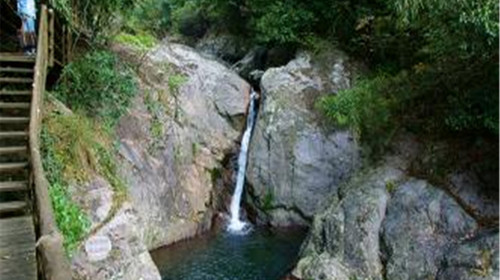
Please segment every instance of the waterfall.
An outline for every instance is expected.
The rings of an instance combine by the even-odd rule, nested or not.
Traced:
[[[230,221],[228,226],[228,230],[232,232],[241,232],[245,228],[246,224],[245,222],[240,220],[240,210],[241,198],[243,191],[247,162],[247,158],[249,145],[256,117],[257,116],[256,103],[258,97],[256,92],[252,90],[250,97],[249,111],[246,123],[246,128],[242,138],[240,152],[238,158],[238,163],[237,180],[235,190],[232,199],[230,207]]]

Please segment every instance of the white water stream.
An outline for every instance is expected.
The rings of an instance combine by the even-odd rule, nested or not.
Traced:
[[[256,108],[256,102],[258,97],[256,92],[252,91],[250,98],[250,102],[248,115],[246,123],[246,129],[244,133],[242,138],[240,151],[238,158],[238,163],[237,180],[235,190],[232,199],[230,207],[230,215],[231,215],[228,227],[229,232],[239,233],[243,231],[248,224],[240,219],[240,210],[241,198],[245,181],[245,177],[247,162],[247,158],[250,140],[252,133],[257,113]]]

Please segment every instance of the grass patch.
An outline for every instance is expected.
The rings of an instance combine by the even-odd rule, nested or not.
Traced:
[[[114,40],[119,43],[132,46],[140,50],[141,51],[147,51],[154,47],[158,42],[156,38],[150,34],[146,33],[139,33],[135,35],[123,32],[115,36]]]
[[[152,138],[152,144],[149,148],[149,150],[153,151],[157,149],[161,141],[164,134],[164,127],[161,121],[161,116],[162,112],[166,112],[165,105],[161,102],[160,97],[161,91],[156,96],[150,91],[146,91],[144,97],[144,102],[146,107],[152,118],[150,124],[150,134]]]
[[[274,194],[272,190],[268,190],[265,194],[263,198],[262,205],[262,210],[264,211],[268,211],[272,209],[273,208],[274,198]]]
[[[51,112],[45,117],[42,132],[42,154],[44,170],[50,185],[49,190],[54,207],[57,224],[64,237],[64,247],[70,255],[89,231],[90,221],[83,212],[71,199],[66,190],[70,183],[82,184],[91,179],[93,174],[98,174],[106,179],[112,187],[114,192],[113,203],[115,210],[126,197],[126,184],[117,176],[117,167],[114,154],[116,152],[109,133],[96,122],[85,116],[78,114],[63,115],[56,112]],[[114,209],[110,215],[114,215]]]
[[[188,78],[185,75],[176,73],[178,74],[171,74],[168,79],[168,84],[171,94],[176,95],[177,95],[180,88],[183,84],[187,82]]]
[[[43,166],[50,185],[49,192],[54,210],[55,218],[59,229],[64,237],[64,247],[69,256],[74,251],[80,242],[88,232],[90,226],[90,222],[88,218],[79,206],[74,203],[67,192],[67,184],[63,177],[65,167],[56,151],[56,147],[57,139],[48,130],[46,126],[44,126],[41,133]]]

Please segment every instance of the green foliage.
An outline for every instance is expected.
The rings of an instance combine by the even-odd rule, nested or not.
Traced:
[[[265,193],[262,203],[262,208],[264,211],[271,210],[273,206],[274,198],[274,193],[271,191],[269,191]]]
[[[306,5],[296,1],[273,1],[261,8],[260,7],[256,9],[256,16],[252,24],[257,34],[257,39],[262,42],[269,43],[298,43],[302,41],[302,37],[308,34],[311,30],[315,19],[316,19],[314,13],[306,8]]]
[[[167,30],[171,25],[171,1],[167,0],[140,0],[135,2],[132,8],[125,11],[123,16],[124,18],[124,31],[131,34],[150,34],[160,36],[164,36]]]
[[[187,82],[187,80],[188,80],[186,76],[181,74],[171,74],[168,79],[168,83],[169,89],[171,94],[176,95],[178,94],[178,91],[183,84]]]
[[[386,182],[385,185],[387,192],[392,193],[396,190],[397,186],[395,182],[391,180],[390,180]]]
[[[134,35],[123,32],[114,37],[115,41],[121,43],[132,46],[140,50],[141,51],[146,51],[150,49],[156,45],[157,43],[157,39],[151,35],[146,33],[143,33]]]
[[[107,180],[113,188],[114,195],[113,199],[114,209],[126,198],[126,187],[124,181],[119,177],[115,157],[115,147],[111,144],[110,135],[98,124],[89,118],[78,114],[63,115],[51,110],[44,119],[44,123],[42,131],[42,153],[44,170],[50,185],[50,193],[55,212],[57,224],[65,239],[65,247],[69,254],[75,249],[88,231],[90,223],[83,211],[72,201],[66,190],[70,183],[82,184],[89,180],[94,174],[98,174]]]
[[[52,201],[57,225],[64,237],[64,246],[68,254],[71,254],[88,231],[90,226],[89,218],[83,212],[71,199],[67,191],[67,184],[63,178],[64,166],[55,150],[57,139],[50,134],[45,126],[43,127],[41,135],[42,145],[43,166],[50,185],[49,192]]]
[[[74,32],[84,35],[93,42],[100,42],[104,39],[118,30],[121,26],[116,22],[120,12],[133,8],[134,0],[108,0],[104,1],[100,0],[49,0],[49,4],[54,8],[56,12],[63,20],[67,22]]]
[[[160,119],[162,111],[165,111],[165,106],[160,100],[160,93],[159,91],[155,97],[150,91],[145,91],[144,102],[148,111],[152,117],[150,125],[150,132],[152,139],[152,145],[149,149],[153,151],[157,149],[164,134],[164,128],[163,124]]]
[[[328,95],[319,100],[317,106],[332,120],[338,125],[351,128],[360,139],[367,143],[375,150],[381,148],[387,144],[394,130],[397,125],[394,121],[395,110],[404,100],[409,90],[405,87],[408,83],[408,75],[404,72],[396,76],[395,77],[383,72],[371,78],[365,78],[358,80],[353,88],[341,91],[334,95]]]
[[[64,237],[64,246],[68,254],[70,254],[75,250],[79,243],[87,233],[90,227],[90,222],[88,218],[76,204],[71,199],[67,193],[66,188],[56,182],[56,183],[51,184],[49,191],[54,209],[58,227]]]
[[[81,111],[88,115],[96,118],[103,122],[108,126],[113,126],[127,109],[132,99],[136,92],[136,85],[131,71],[118,61],[117,57],[113,54],[105,51],[91,51],[81,58],[71,63],[64,68],[60,83],[56,91],[56,96],[71,108],[76,111]]]

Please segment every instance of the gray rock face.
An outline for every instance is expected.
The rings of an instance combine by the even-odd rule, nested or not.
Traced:
[[[499,279],[499,239],[498,230],[483,233],[473,239],[465,241],[458,245],[453,247],[446,253],[442,269],[439,271],[437,280],[473,280]]]
[[[286,66],[267,70],[262,78],[261,85],[263,96],[258,119],[250,147],[249,164],[247,171],[247,180],[253,188],[257,206],[268,213],[272,224],[280,226],[295,224],[305,224],[322,206],[328,197],[335,193],[339,185],[348,178],[359,167],[359,150],[356,142],[349,132],[325,127],[320,124],[314,110],[314,103],[321,95],[337,91],[348,86],[352,76],[347,58],[342,53],[336,53],[321,65],[317,64],[309,55],[302,53]]]
[[[475,221],[460,207],[457,202],[443,191],[436,188],[421,180],[411,180],[398,187],[387,210],[387,215],[384,221],[382,237],[386,246],[388,259],[386,268],[387,278],[392,279],[423,279],[435,277],[444,254],[447,247],[474,232],[477,228]]]
[[[247,108],[250,86],[235,74],[219,63],[202,57],[191,48],[174,44],[163,44],[148,54],[140,67],[142,92],[136,99],[128,114],[121,121],[118,128],[118,133],[120,140],[120,152],[123,157],[121,171],[128,184],[130,197],[142,220],[141,228],[143,237],[149,249],[160,247],[192,236],[209,228],[213,214],[211,210],[214,170],[222,168],[222,161],[226,154],[234,147],[242,129],[244,117]]]
[[[419,147],[405,141],[406,145],[400,145],[395,153],[389,155],[373,168],[368,169],[352,178],[347,184],[342,185],[338,192],[338,196],[331,198],[327,209],[315,215],[310,233],[303,245],[300,260],[292,274],[301,279],[457,279],[491,279],[498,275],[498,231],[470,239],[477,234],[478,225],[450,195],[425,181],[406,176],[412,158],[419,152]],[[487,276],[476,278],[479,271]]]
[[[303,257],[293,273],[300,278],[307,279],[323,279],[311,276],[307,271],[314,271],[328,276],[324,279],[345,279],[337,276],[329,278],[336,269],[317,265],[314,263],[334,263],[341,268],[341,274],[346,276],[347,280],[354,276],[360,279],[383,279],[383,266],[380,257],[381,246],[379,233],[381,229],[390,195],[387,186],[396,184],[404,178],[402,170],[390,167],[382,167],[355,178],[347,185],[342,188],[342,200],[334,198],[329,208],[324,212],[316,215],[313,224],[309,238],[304,247],[302,253]],[[318,261],[326,258],[330,260]]]

